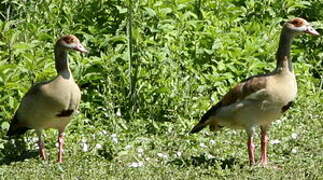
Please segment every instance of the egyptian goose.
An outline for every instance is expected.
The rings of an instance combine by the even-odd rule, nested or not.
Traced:
[[[71,118],[73,113],[76,111],[79,105],[81,96],[80,90],[77,84],[75,83],[70,70],[67,55],[67,51],[74,50],[84,53],[87,51],[80,42],[78,38],[73,35],[67,35],[62,37],[56,42],[54,51],[55,53],[55,66],[58,74],[56,78],[50,81],[39,83],[29,89],[29,90],[23,98],[21,103],[12,120],[6,136],[12,136],[21,135],[30,129],[35,129],[39,139],[38,143],[40,155],[44,161],[46,158],[44,143],[42,139],[42,129],[53,128],[58,129],[58,141],[59,147],[58,158],[58,162],[62,162],[63,147],[64,139],[64,130]]]
[[[277,63],[276,69],[272,72],[268,74],[253,76],[235,86],[215,105],[204,114],[199,122],[191,131],[191,133],[197,133],[205,127],[209,125],[211,131],[215,131],[225,127],[237,129],[245,129],[248,135],[248,141],[247,143],[250,165],[255,165],[255,159],[254,155],[255,147],[253,143],[253,135],[254,137],[256,127],[260,127],[261,131],[261,154],[260,165],[264,166],[268,163],[267,148],[269,139],[267,132],[272,122],[280,117],[291,105],[297,94],[297,86],[295,76],[292,68],[292,64],[290,56],[290,52],[292,41],[294,37],[303,33],[307,33],[313,35],[319,35],[319,33],[305,20],[301,18],[295,18],[284,23],[281,33],[279,45],[276,55]]]

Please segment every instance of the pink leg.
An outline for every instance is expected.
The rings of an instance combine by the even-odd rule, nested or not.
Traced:
[[[59,133],[58,139],[59,149],[58,154],[58,158],[57,162],[60,163],[64,162],[63,161],[63,153],[64,149],[63,151],[64,139],[64,133]]]
[[[45,147],[44,143],[42,139],[42,129],[38,129],[37,128],[36,133],[39,139],[38,141],[39,151],[40,156],[42,160],[46,160],[47,159],[45,151]]]
[[[44,142],[40,139],[38,142],[40,157],[43,159],[41,160],[46,160],[47,159],[46,155],[45,150]]]
[[[255,155],[254,157],[255,150],[255,146],[253,142],[253,138],[254,137],[250,136],[248,138],[248,144],[247,142],[248,149],[249,159],[250,165],[254,165],[255,163]]]
[[[267,134],[267,130],[265,128],[261,128],[261,157],[260,164],[265,166],[266,165],[268,164],[268,160],[267,151],[269,138]]]

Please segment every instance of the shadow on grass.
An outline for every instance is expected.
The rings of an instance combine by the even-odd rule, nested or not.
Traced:
[[[104,149],[102,150],[98,150],[98,152],[99,156],[103,157],[105,159],[110,161],[114,159],[113,158],[115,155],[111,149]]]
[[[26,159],[34,158],[34,157],[38,156],[38,151],[28,151],[27,148],[27,143],[22,139],[14,139],[14,141],[12,141],[10,140],[5,143],[4,144],[4,148],[0,150],[1,157],[0,161],[0,165],[8,165],[12,163],[13,162],[23,161]]]
[[[238,165],[236,158],[234,158],[220,159],[215,157],[213,158],[207,158],[205,154],[202,154],[198,156],[192,156],[188,158],[178,158],[174,160],[169,162],[169,164],[172,164],[183,167],[188,166],[196,166],[194,167],[200,166],[205,167],[209,166],[213,166],[220,165],[222,169],[232,168],[234,165]],[[241,169],[242,167],[243,169],[243,165],[239,165]]]

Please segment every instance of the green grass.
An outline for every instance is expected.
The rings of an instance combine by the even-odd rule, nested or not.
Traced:
[[[85,127],[73,133],[71,129],[67,131],[66,139],[65,162],[61,164],[56,163],[55,131],[48,131],[46,141],[49,157],[49,161],[41,161],[38,156],[35,145],[32,141],[35,135],[28,135],[26,149],[20,156],[27,159],[15,161],[12,157],[1,161],[0,175],[4,179],[45,179],[54,179],[58,178],[67,179],[194,179],[200,178],[205,179],[287,179],[322,179],[323,159],[322,152],[323,144],[322,137],[322,104],[317,98],[321,95],[317,94],[308,99],[301,95],[295,105],[280,121],[275,122],[271,130],[270,142],[276,142],[276,144],[270,143],[269,150],[270,166],[266,168],[257,166],[253,167],[248,167],[245,132],[226,129],[216,135],[206,130],[196,135],[187,134],[196,120],[180,119],[180,123],[174,123],[170,122],[158,123],[158,128],[152,133],[149,129],[153,127],[154,122],[146,122],[142,120],[137,120],[127,124],[127,128],[119,128],[118,132],[104,131],[104,127]],[[257,154],[259,157],[259,143],[257,139]],[[84,142],[89,148],[84,152]],[[79,115],[73,124],[81,120]],[[138,167],[132,167],[137,163]],[[98,143],[103,147],[98,147]]]
[[[0,2],[0,179],[181,179],[323,179],[323,139],[322,58],[322,37],[301,36],[296,39],[292,47],[293,63],[299,87],[298,97],[293,107],[279,120],[274,123],[270,130],[269,167],[248,166],[248,161],[245,132],[225,129],[215,135],[206,129],[200,133],[192,135],[188,133],[207,109],[218,100],[236,83],[252,75],[268,72],[274,68],[274,58],[282,22],[293,17],[304,17],[314,24],[318,31],[322,33],[323,4],[321,0],[247,1],[232,0],[224,1],[197,1],[178,0],[172,1],[156,0],[132,1],[132,42],[133,50],[131,78],[129,75],[127,23],[127,6],[130,1],[108,0],[56,1],[42,0],[37,1],[5,0]],[[66,130],[64,163],[60,164],[56,163],[56,130],[47,130],[45,140],[49,161],[41,161],[38,155],[36,143],[37,139],[33,131],[28,132],[22,139],[8,140],[5,136],[10,121],[23,95],[34,82],[48,80],[55,76],[53,57],[53,44],[57,38],[64,34],[75,34],[90,52],[85,56],[70,52],[70,62],[74,77],[82,91],[82,101],[80,110]],[[256,138],[257,157],[259,157],[259,137]]]

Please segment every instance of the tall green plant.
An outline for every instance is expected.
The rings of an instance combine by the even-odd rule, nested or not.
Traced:
[[[134,108],[133,106],[135,102],[135,97],[136,83],[135,78],[133,72],[133,45],[132,26],[132,15],[133,11],[132,6],[132,1],[130,0],[128,0],[127,13],[127,28],[128,46],[128,68],[129,86],[129,92],[128,96],[131,109],[132,111]]]

